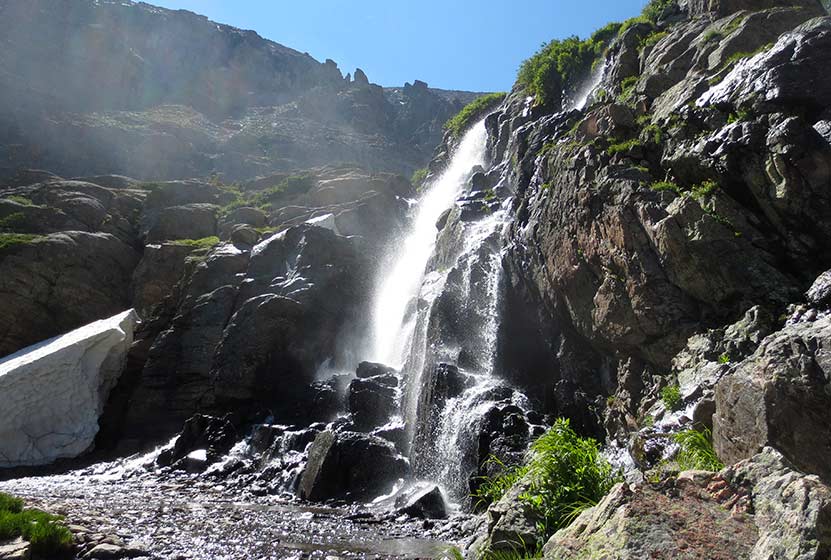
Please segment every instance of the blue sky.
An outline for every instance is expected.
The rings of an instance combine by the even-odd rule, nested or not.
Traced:
[[[361,66],[372,82],[393,87],[419,78],[434,87],[477,91],[499,91],[511,89],[519,63],[549,40],[575,34],[583,37],[610,21],[619,21],[638,14],[648,0],[448,0],[149,0],[154,4],[174,9],[184,9],[205,15],[218,22],[256,31],[262,36],[311,55],[321,61],[327,58],[335,60],[344,74]]]

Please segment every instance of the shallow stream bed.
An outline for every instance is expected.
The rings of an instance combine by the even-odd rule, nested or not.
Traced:
[[[72,473],[67,475],[25,478],[0,482],[0,491],[26,498],[28,505],[66,516],[67,523],[84,527],[95,533],[117,536],[129,545],[147,551],[152,558],[207,560],[227,559],[328,558],[436,558],[447,546],[463,519],[441,522],[423,521],[369,511],[364,507],[315,507],[272,496],[257,496],[227,488],[221,483],[200,480],[184,475],[161,477],[151,473],[125,478]]]

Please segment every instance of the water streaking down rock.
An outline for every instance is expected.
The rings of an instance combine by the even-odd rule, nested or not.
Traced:
[[[76,457],[90,448],[99,428],[98,419],[109,394],[121,374],[126,356],[132,340],[137,317],[132,309],[110,318],[92,323],[69,333],[24,349],[0,361],[0,392],[3,396],[3,405],[0,409],[0,467],[9,467],[46,464],[60,458]]]

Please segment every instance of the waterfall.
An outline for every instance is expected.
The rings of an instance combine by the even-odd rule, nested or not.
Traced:
[[[571,108],[579,110],[583,110],[588,102],[589,98],[593,94],[600,84],[602,80],[607,64],[605,57],[602,63],[593,71],[590,78],[576,95],[575,99]]]
[[[447,168],[439,177],[428,184],[422,197],[417,203],[409,231],[393,245],[393,250],[386,260],[375,292],[372,313],[370,344],[368,359],[401,368],[406,360],[415,324],[414,304],[422,287],[426,268],[435,246],[437,235],[436,223],[445,211],[452,207],[474,168],[485,164],[486,132],[483,120],[474,126],[464,135]]]

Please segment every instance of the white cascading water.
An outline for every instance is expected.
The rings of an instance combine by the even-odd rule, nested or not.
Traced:
[[[571,109],[583,110],[585,107],[592,93],[595,93],[603,78],[607,64],[604,57],[603,63],[594,70],[589,80],[584,85],[581,90],[577,93],[576,97],[571,107]]]
[[[367,358],[372,361],[384,363],[397,368],[402,366],[407,356],[415,323],[413,303],[418,296],[424,279],[426,267],[435,246],[437,234],[436,222],[447,209],[451,207],[464,187],[472,169],[484,165],[487,135],[484,121],[480,121],[465,134],[445,171],[427,186],[427,190],[417,204],[413,221],[409,230],[402,239],[393,245],[393,253],[389,255],[377,286],[373,304],[370,343]]]

